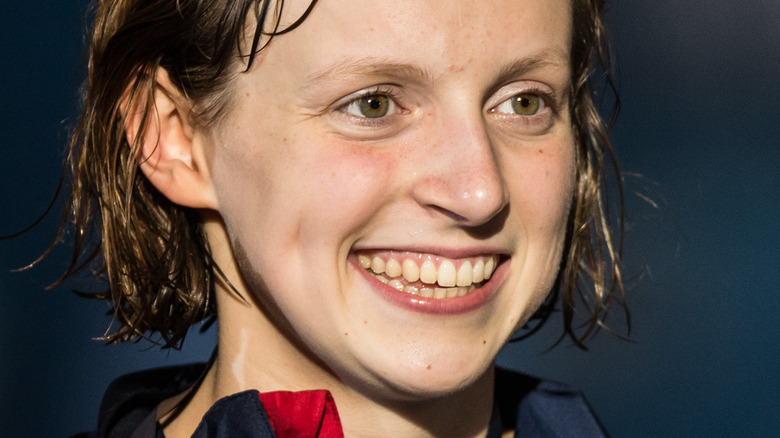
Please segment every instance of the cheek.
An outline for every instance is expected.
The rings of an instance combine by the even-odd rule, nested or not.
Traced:
[[[288,250],[294,245],[301,251],[308,251],[301,243],[305,241],[307,247],[317,248],[320,243],[333,244],[369,220],[382,201],[396,167],[396,157],[377,149],[299,133],[266,140],[261,144],[226,138],[225,144],[231,145],[218,151],[215,158],[214,176],[220,201],[220,212],[231,230],[232,238],[243,240],[248,253],[259,251],[260,246],[278,251]],[[262,245],[251,245],[250,240],[262,241]],[[260,138],[264,137],[242,135],[242,138]]]
[[[312,201],[335,215],[344,214],[348,216],[363,216],[367,209],[372,209],[375,200],[379,199],[383,194],[396,169],[396,160],[391,155],[363,145],[357,146],[334,141],[329,144],[318,145],[319,153],[309,155],[306,167],[298,176],[298,180],[308,184],[311,192],[317,194]]]
[[[507,183],[510,187],[510,204],[515,217],[519,219],[530,241],[538,237],[549,239],[558,237],[562,240],[569,213],[575,182],[575,166],[574,147],[570,139],[563,139],[553,147],[530,148],[521,152],[521,156],[513,156],[510,161],[516,164],[507,171],[508,177]]]
[[[519,251],[515,254],[520,271],[516,290],[525,292],[516,296],[520,307],[517,313],[520,319],[507,321],[516,329],[526,322],[545,299],[552,287],[560,265],[575,182],[575,167],[574,148],[570,140],[563,140],[554,147],[537,148],[521,151],[521,156],[515,151],[513,158],[514,165],[507,173],[510,180],[510,215],[506,226],[518,231],[516,245]]]
[[[397,159],[389,151],[332,140],[328,142],[320,139],[320,143],[301,161],[303,165],[295,171],[295,186],[292,190],[304,200],[298,206],[306,211],[301,213],[302,233],[319,241],[337,244],[375,219],[377,214],[388,201],[388,197],[393,191],[391,187],[397,167]]]

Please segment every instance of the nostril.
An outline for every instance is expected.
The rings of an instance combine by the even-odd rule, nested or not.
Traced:
[[[496,234],[503,229],[505,223],[509,215],[510,205],[506,203],[498,212],[487,221],[467,228],[467,233],[472,237],[479,240],[484,240]]]
[[[488,222],[506,208],[508,200],[502,186],[489,189],[455,190],[444,184],[435,185],[429,182],[428,184],[421,184],[415,192],[415,196],[419,204],[430,212],[443,216],[461,225],[469,227],[477,227]]]
[[[438,212],[442,214],[459,223],[465,223],[469,222],[469,219],[452,211],[437,205],[429,205],[430,209]]]

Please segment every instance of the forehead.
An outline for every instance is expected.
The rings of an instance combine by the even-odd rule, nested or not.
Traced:
[[[295,63],[306,63],[312,70],[308,76],[314,77],[330,64],[370,58],[416,66],[434,76],[443,72],[463,69],[470,65],[487,63],[491,66],[505,66],[521,59],[531,58],[568,65],[570,47],[572,10],[569,0],[493,0],[486,2],[458,0],[320,0],[302,26],[274,42],[272,52],[283,52],[296,58]],[[281,28],[298,18],[310,4],[309,0],[286,0]]]

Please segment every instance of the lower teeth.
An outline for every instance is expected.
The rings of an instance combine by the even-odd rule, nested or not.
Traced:
[[[375,275],[373,276],[381,282],[402,292],[427,298],[433,298],[438,299],[458,297],[464,296],[477,288],[477,285],[473,285],[466,287],[452,287],[448,288],[436,287],[418,287],[411,285],[407,285],[398,279],[389,279],[382,275]]]

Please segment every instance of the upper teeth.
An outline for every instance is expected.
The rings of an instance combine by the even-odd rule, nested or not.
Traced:
[[[431,256],[423,256],[418,254],[394,255],[386,258],[378,255],[370,256],[360,254],[358,258],[359,266],[371,271],[378,276],[383,274],[391,280],[403,278],[408,283],[420,282],[429,285],[437,284],[441,287],[468,287],[482,282],[490,278],[496,268],[497,256],[477,257],[459,261]]]

